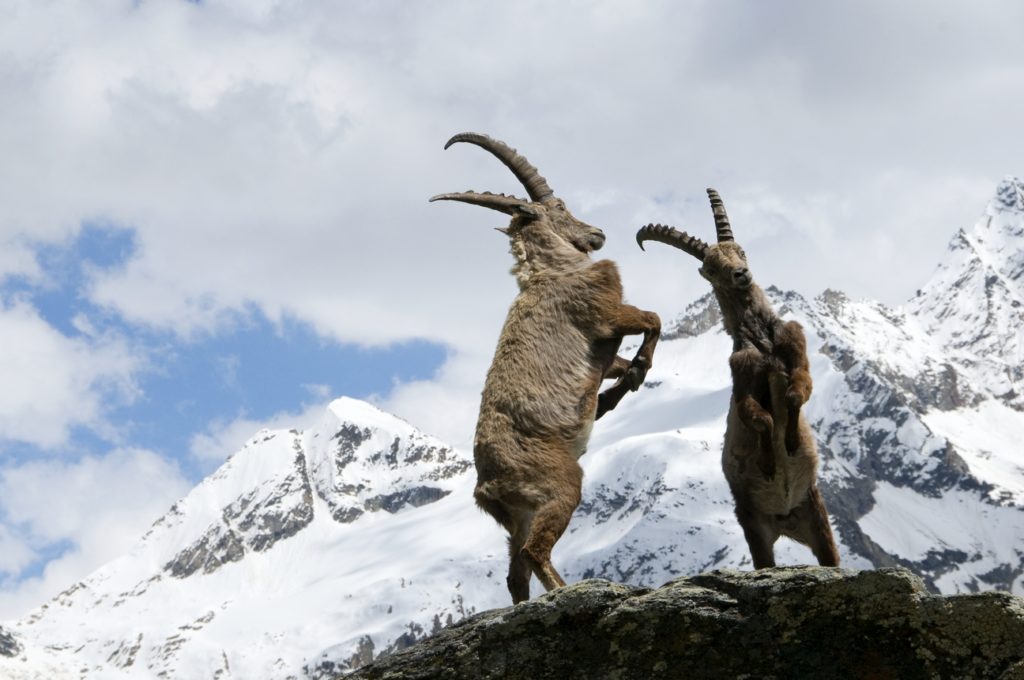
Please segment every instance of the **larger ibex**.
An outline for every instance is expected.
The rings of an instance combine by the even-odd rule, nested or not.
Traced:
[[[626,392],[640,387],[649,368],[660,332],[659,316],[623,303],[623,292],[616,265],[608,260],[593,262],[588,254],[604,245],[604,232],[575,218],[526,158],[500,141],[473,132],[452,136],[444,148],[461,141],[478,145],[501,160],[524,186],[530,199],[471,191],[438,195],[430,199],[462,201],[504,212],[513,218],[506,229],[515,263],[512,271],[521,290],[509,310],[484,387],[474,443],[474,458],[478,477],[474,495],[477,504],[509,532],[510,560],[507,584],[514,603],[528,599],[531,571],[547,590],[566,584],[550,562],[552,548],[564,532],[581,497],[582,470],[577,460],[585,451],[594,420],[615,406]],[[632,362],[616,355],[624,335],[643,333],[644,338]],[[604,378],[618,378],[617,382],[598,396]]]
[[[734,384],[728,413],[722,460],[723,469],[735,501],[737,517],[742,528],[756,568],[775,566],[773,546],[781,534],[809,546],[821,566],[838,566],[839,559],[823,502],[816,485],[817,453],[815,439],[800,409],[810,396],[812,387],[803,328],[795,321],[783,322],[775,313],[761,288],[752,279],[743,249],[735,242],[723,203],[716,190],[708,189],[716,225],[717,243],[713,245],[667,226],[649,225],[638,230],[637,241],[655,240],[678,248],[702,261],[699,273],[711,283],[722,313],[724,328],[733,339],[733,351],[729,360]]]

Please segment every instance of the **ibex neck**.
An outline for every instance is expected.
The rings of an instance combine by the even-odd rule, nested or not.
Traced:
[[[587,254],[577,251],[559,250],[553,252],[532,249],[521,243],[513,242],[512,253],[517,261],[510,271],[515,277],[520,289],[524,289],[539,275],[555,275],[579,271],[589,266],[593,263]]]
[[[777,316],[759,285],[753,284],[746,290],[713,288],[723,316],[723,325],[726,331],[733,339],[735,348],[752,345],[765,352],[770,351],[773,342],[774,328]]]

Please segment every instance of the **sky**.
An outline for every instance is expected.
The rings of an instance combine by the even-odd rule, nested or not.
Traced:
[[[471,189],[524,194],[506,168],[476,146],[443,144],[453,133],[476,130],[502,139],[529,157],[578,218],[603,228],[609,238],[601,255],[619,262],[628,301],[670,319],[706,289],[692,261],[666,250],[639,251],[632,234],[648,221],[670,223],[708,239],[712,225],[703,189],[718,188],[758,281],[813,296],[828,288],[899,305],[927,280],[956,230],[973,224],[1003,176],[1024,174],[1024,40],[1024,5],[1006,0],[831,3],[686,0],[485,3],[468,1],[98,0],[0,1],[0,377],[0,620],[16,618],[130,548],[152,522],[261,427],[304,427],[338,395],[365,398],[460,447],[470,445],[482,380],[514,288],[502,215],[463,204],[426,202],[433,194]]]

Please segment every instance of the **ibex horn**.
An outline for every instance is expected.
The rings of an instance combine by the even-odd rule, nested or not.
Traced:
[[[537,210],[526,200],[512,196],[483,192],[465,191],[467,192],[444,193],[432,197],[428,201],[447,200],[460,201],[496,210],[509,215],[523,215],[537,217]]]
[[[716,190],[712,188],[708,188],[707,193],[709,197],[714,216],[718,243],[734,240],[729,220],[722,199]]]
[[[650,240],[661,242],[680,249],[702,261],[705,257],[709,246],[703,241],[684,232],[679,231],[670,226],[658,224],[650,224],[641,228],[636,235],[636,239],[639,246],[644,250],[643,241]]]
[[[538,202],[554,197],[554,191],[549,187],[545,178],[540,175],[538,171],[526,158],[504,143],[483,134],[466,132],[454,135],[446,144],[444,148],[448,149],[452,144],[459,142],[468,142],[479,146],[490,152],[509,168],[525,188],[531,200]]]

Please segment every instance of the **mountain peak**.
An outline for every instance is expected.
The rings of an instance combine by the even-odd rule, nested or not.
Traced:
[[[985,357],[999,366],[998,370],[972,376],[972,383],[986,386],[990,393],[1017,407],[1024,407],[1024,395],[1019,394],[1018,386],[1023,376],[1019,358],[1024,355],[1024,336],[1020,330],[1024,325],[1024,185],[1018,177],[1007,177],[998,185],[995,195],[980,218],[971,229],[959,229],[950,242],[946,257],[928,282],[909,303],[908,310],[940,345],[948,349]],[[967,373],[977,373],[978,362],[967,362],[976,367],[966,366]]]
[[[996,215],[1007,212],[1024,214],[1024,180],[1015,176],[1007,176],[998,185],[995,195],[989,204],[987,212],[991,215]]]
[[[347,396],[342,396],[332,401],[328,407],[328,411],[336,417],[342,423],[354,423],[365,427],[391,429],[397,426],[413,429],[411,425],[394,415],[386,412],[365,401]]]

